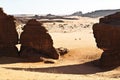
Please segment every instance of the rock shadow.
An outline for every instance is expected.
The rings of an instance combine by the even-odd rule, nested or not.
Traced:
[[[40,68],[16,68],[8,67],[10,68],[6,67],[2,67],[6,69],[17,70],[21,70],[33,72],[40,72],[47,73],[62,74],[76,74],[74,75],[79,74],[77,75],[82,74],[93,74],[106,71],[108,70],[104,70],[100,68],[93,64],[95,61],[89,61],[91,62],[87,62],[82,64],[71,65],[59,66],[54,67]]]

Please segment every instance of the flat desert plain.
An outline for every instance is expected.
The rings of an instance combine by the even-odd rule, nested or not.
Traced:
[[[55,61],[55,63],[34,62],[22,62],[22,60],[18,58],[5,57],[1,57],[0,60],[0,80],[120,80],[120,69],[119,67],[113,70],[109,70],[107,71],[103,70],[97,66],[93,63],[94,60],[99,59],[102,53],[102,50],[101,50],[96,47],[96,43],[93,35],[92,26],[91,26],[87,28],[81,27],[79,29],[75,30],[72,32],[64,32],[58,31],[58,32],[51,29],[50,34],[51,35],[54,42],[54,46],[55,48],[62,47],[69,49],[69,52],[66,54],[60,57],[60,59]],[[76,20],[70,21],[72,22],[67,21],[63,22],[69,25],[76,24],[76,25],[89,23],[93,22],[94,23],[98,22],[98,19],[82,18],[80,16],[80,19],[75,21]],[[44,24],[47,25],[48,28],[50,24]],[[56,25],[59,23],[55,23]]]

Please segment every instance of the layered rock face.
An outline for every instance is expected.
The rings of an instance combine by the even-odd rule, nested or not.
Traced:
[[[107,16],[106,16],[103,18],[101,18],[99,23],[93,25],[93,29],[94,37],[95,37],[98,48],[102,49],[103,51],[102,55],[101,56],[100,63],[101,67],[105,68],[114,67],[112,68],[120,66],[120,12],[114,14]]]
[[[24,27],[23,30],[24,30],[22,34],[21,33],[20,41],[22,46],[21,47],[20,55],[23,57],[30,58],[31,60],[35,58],[35,60],[39,60],[40,58],[40,56],[46,56],[50,58],[57,59],[59,58],[59,54],[58,54],[53,46],[53,41],[51,37],[47,32],[47,31],[42,25],[42,24],[34,19],[31,20],[30,19]],[[33,56],[34,54],[34,58],[32,58]],[[36,55],[38,56],[35,56]]]
[[[18,42],[18,35],[16,31],[16,25],[15,27],[14,17],[12,16],[10,16],[4,13],[1,7],[0,10],[0,56],[18,56],[18,52],[16,47],[15,46]]]

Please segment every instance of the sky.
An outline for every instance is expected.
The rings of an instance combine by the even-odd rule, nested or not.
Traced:
[[[77,11],[83,11],[81,12],[85,13],[97,10],[106,9],[120,9],[120,0],[0,0],[0,7],[2,7],[4,11],[5,12],[9,14],[50,14],[48,13],[55,14],[71,14]]]

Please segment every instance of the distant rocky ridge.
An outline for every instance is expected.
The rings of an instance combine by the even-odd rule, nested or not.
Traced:
[[[117,13],[115,12],[120,12],[120,9],[115,9],[117,10],[99,10],[89,13],[87,13],[82,15],[83,17],[86,16],[84,17],[89,17],[93,18],[106,16],[112,14]]]
[[[72,20],[76,20],[78,18],[70,18],[66,16],[62,16],[56,15],[48,14],[44,16],[35,15],[31,17],[37,19],[50,19],[48,20],[57,19],[61,19]]]
[[[112,14],[117,13],[115,12],[120,12],[120,9],[114,9],[112,10],[97,10],[92,12],[84,13],[84,14],[80,11],[74,12],[73,14],[67,15],[57,15],[49,14],[45,15],[33,14],[15,14],[14,17],[15,17],[17,21],[24,23],[26,23],[28,20],[33,19],[41,20],[43,23],[58,22],[63,22],[63,20],[61,19],[68,20],[76,20],[78,19],[73,17],[72,19],[71,16],[76,16],[87,17],[94,18],[98,18]]]
[[[81,11],[73,13],[72,16],[76,16],[89,17],[94,18],[106,16],[112,14],[117,13],[115,12],[120,12],[120,9],[114,9],[116,10],[112,9],[114,10],[98,10],[91,12],[89,12],[84,14],[83,15]]]
[[[82,14],[82,11],[77,11],[79,12],[76,12],[70,15],[71,16],[82,16],[83,12]]]
[[[49,14],[43,16],[41,15],[30,15],[30,16],[26,14],[27,15],[22,15],[24,14],[20,15],[15,15],[15,19],[16,17],[17,22],[21,22],[21,23],[25,24],[31,19],[36,19],[44,23],[58,22],[64,22],[63,19],[66,20],[79,20],[76,18],[71,18],[67,16],[61,16]]]

